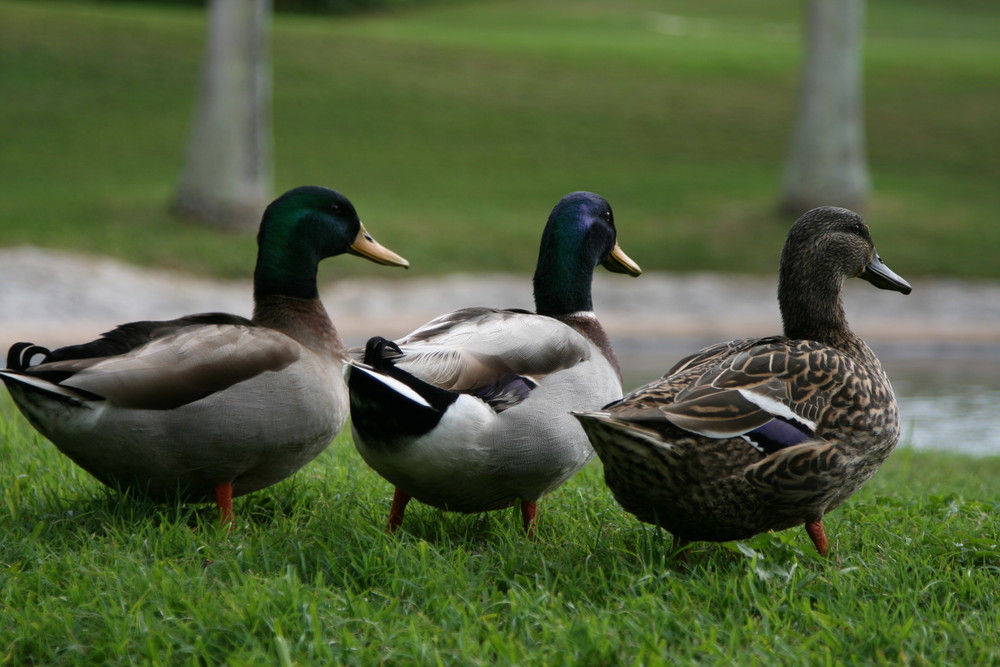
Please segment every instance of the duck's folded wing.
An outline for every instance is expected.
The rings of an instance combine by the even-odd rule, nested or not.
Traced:
[[[736,437],[760,427],[774,418],[774,410],[792,415],[790,410],[781,408],[781,402],[771,397],[761,397],[749,390],[723,389],[708,386],[695,393],[687,394],[675,393],[672,400],[660,400],[654,388],[632,394],[629,398],[607,408],[617,419],[640,422],[668,421],[685,430],[714,438]]]
[[[827,398],[826,391],[818,387],[805,387],[808,377],[827,376],[832,361],[828,355],[816,355],[779,339],[738,351],[710,366],[685,366],[681,373],[661,380],[635,392],[610,409],[616,418],[634,421],[666,420],[685,430],[714,438],[744,436],[765,451],[772,451],[797,444],[814,435],[819,415]]]
[[[97,339],[87,343],[59,348],[47,353],[45,360],[50,362],[74,359],[92,359],[121,355],[125,354],[159,338],[163,338],[189,327],[207,325],[240,325],[253,328],[255,325],[251,320],[228,313],[211,312],[184,316],[173,320],[153,321],[138,321],[122,324],[103,334]]]
[[[753,339],[740,339],[711,345],[683,358],[677,362],[664,374],[664,378],[688,372],[695,368],[717,363],[732,355],[753,343]]]
[[[39,378],[45,378],[129,408],[140,409],[172,409],[200,399],[268,371],[280,371],[299,358],[300,350],[296,341],[275,331],[260,327],[224,324],[186,326],[155,338],[123,354],[101,357],[69,359],[44,363],[30,368],[28,372]]]
[[[482,308],[468,308],[437,318],[397,342],[403,354],[395,363],[399,367],[432,384],[452,391],[471,392],[502,383],[512,376],[519,376],[538,381],[541,377],[573,366],[590,358],[592,348],[584,337],[568,326],[552,318],[523,311]]]

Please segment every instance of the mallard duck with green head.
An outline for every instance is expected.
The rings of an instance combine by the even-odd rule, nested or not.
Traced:
[[[821,520],[871,477],[894,448],[900,435],[899,412],[888,377],[871,348],[848,327],[841,296],[844,279],[858,276],[879,288],[909,294],[911,285],[890,270],[877,255],[868,226],[858,214],[842,208],[822,207],[807,212],[791,227],[781,254],[778,293],[784,335],[719,343],[681,360],[661,378],[598,410],[576,412],[603,464],[606,482],[620,504],[642,521],[657,525],[672,533],[681,546],[690,541],[725,541],[745,539],[762,532],[804,525],[818,552],[825,555],[829,546]]]
[[[377,336],[368,341],[362,362],[347,369],[354,443],[367,464],[396,487],[388,522],[391,530],[401,525],[405,508],[411,497],[440,509],[469,513],[496,510],[520,503],[524,529],[533,532],[538,498],[560,486],[595,455],[571,410],[595,409],[622,395],[619,366],[607,334],[593,312],[591,286],[594,269],[600,264],[612,271],[637,276],[641,270],[618,246],[612,210],[606,200],[590,192],[575,192],[564,197],[551,212],[543,233],[534,280],[535,312],[478,307],[462,309],[440,316],[395,342]]]
[[[105,484],[156,499],[217,503],[225,520],[232,520],[232,498],[267,487],[293,474],[324,450],[348,418],[348,395],[341,371],[347,358],[346,347],[321,302],[317,287],[317,270],[320,260],[348,252],[388,266],[408,266],[406,260],[374,241],[363,226],[352,203],[338,191],[308,185],[290,190],[265,208],[257,239],[259,248],[254,278],[254,311],[251,319],[224,313],[197,314],[171,320],[134,322],[121,325],[92,342],[51,350],[29,343],[17,343],[8,352],[7,367],[0,374],[18,407],[34,427],[74,461]]]

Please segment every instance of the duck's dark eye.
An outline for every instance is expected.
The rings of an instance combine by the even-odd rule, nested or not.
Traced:
[[[335,214],[339,214],[341,212],[341,208],[340,204],[336,203],[332,203],[327,206],[327,210],[331,213]]]

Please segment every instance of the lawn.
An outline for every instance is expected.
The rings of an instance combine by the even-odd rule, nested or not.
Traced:
[[[533,267],[540,228],[553,204],[566,192],[584,188],[604,194],[615,208],[623,247],[647,270],[711,270],[771,274],[788,221],[773,212],[794,110],[802,48],[800,6],[774,0],[759,3],[632,0],[497,0],[493,2],[451,2],[408,12],[349,17],[276,16],[273,33],[277,191],[308,182],[332,186],[350,196],[375,235],[413,261],[412,275],[481,270],[526,273]],[[134,3],[0,2],[0,245],[33,244],[109,254],[135,262],[227,276],[246,276],[253,259],[253,240],[185,226],[170,220],[164,209],[180,165],[197,87],[205,17],[199,8]],[[994,216],[1000,205],[1000,124],[995,122],[1000,103],[1000,5],[973,0],[951,2],[888,0],[868,5],[865,69],[868,152],[875,189],[868,214],[881,252],[900,274],[1000,278],[994,251],[1000,240]],[[369,275],[377,269],[357,263],[342,270]]]
[[[538,537],[525,539],[513,509],[480,516],[448,514],[414,503],[399,536],[382,532],[392,489],[365,466],[345,435],[293,479],[236,501],[237,525],[231,532],[217,526],[217,511],[207,506],[158,506],[110,493],[34,432],[3,397],[2,410],[3,509],[0,514],[0,663],[49,665],[140,664],[509,664],[532,665],[566,664],[992,664],[1000,659],[1000,498],[996,485],[1000,461],[899,450],[867,487],[825,520],[832,547],[829,557],[819,557],[800,528],[726,545],[698,545],[685,572],[669,560],[670,536],[635,521],[616,506],[595,462],[541,503]]]

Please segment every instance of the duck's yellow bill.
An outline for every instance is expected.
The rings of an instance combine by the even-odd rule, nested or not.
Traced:
[[[348,252],[367,259],[376,263],[389,266],[409,267],[409,262],[404,258],[378,243],[367,231],[362,223],[355,241],[349,247]]]
[[[620,247],[616,241],[612,251],[602,263],[607,270],[618,273],[623,273],[632,276],[637,276],[641,275],[642,271],[638,264],[631,259]]]

